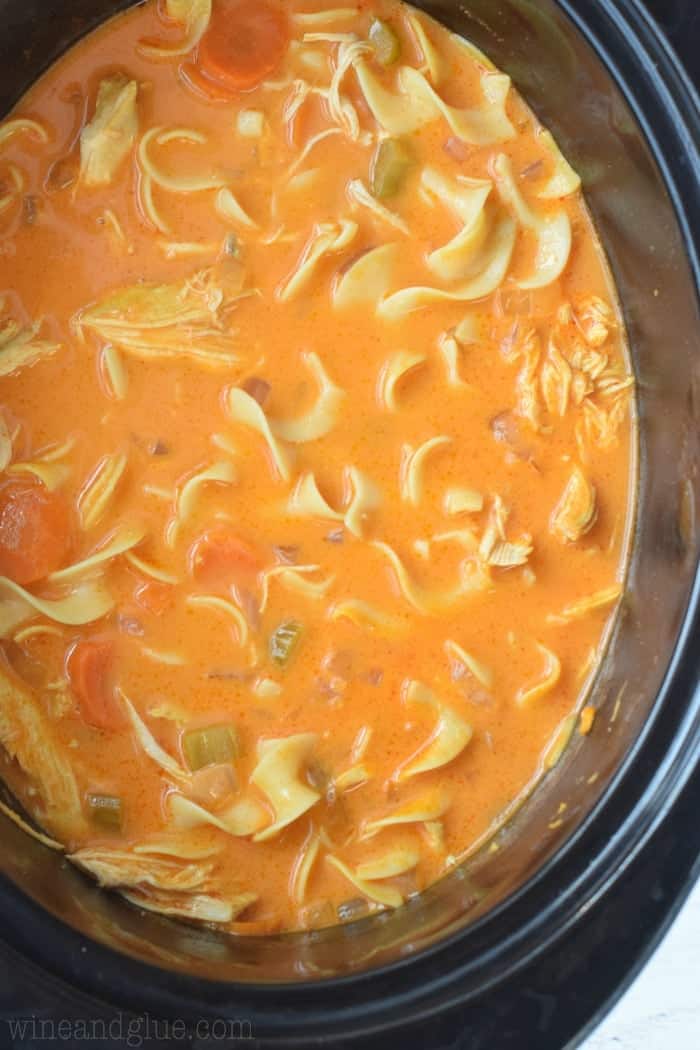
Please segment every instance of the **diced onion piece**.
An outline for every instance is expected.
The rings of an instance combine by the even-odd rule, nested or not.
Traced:
[[[445,513],[452,516],[456,516],[466,513],[476,513],[483,510],[484,502],[483,494],[473,489],[462,487],[451,487],[446,491],[443,503]]]
[[[282,692],[282,686],[273,679],[265,677],[257,680],[253,686],[253,691],[256,696],[262,699],[269,699],[279,696]]]
[[[401,44],[397,33],[389,23],[379,18],[373,18],[369,30],[369,40],[374,50],[376,59],[382,66],[387,67],[395,63],[401,56]]]
[[[237,114],[237,130],[239,135],[246,138],[259,138],[263,135],[265,124],[265,116],[260,110],[244,109]]]

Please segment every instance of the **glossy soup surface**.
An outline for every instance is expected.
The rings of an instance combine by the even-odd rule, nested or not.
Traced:
[[[589,732],[595,717],[584,696],[622,590],[633,459],[632,383],[613,288],[574,173],[506,79],[480,54],[410,7],[388,0],[331,9],[313,0],[288,2],[149,0],[89,36],[51,69],[0,127],[0,623],[5,657],[0,674],[0,730],[7,778],[29,813],[83,868],[144,906],[246,932],[323,925],[403,902],[476,847],[559,756],[572,732]]]

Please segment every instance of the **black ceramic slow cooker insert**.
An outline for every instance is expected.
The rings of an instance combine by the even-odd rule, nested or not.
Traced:
[[[700,119],[697,94],[639,0],[425,0],[416,5],[475,42],[508,74],[578,170],[622,299],[638,383],[639,447],[638,508],[627,595],[591,698],[600,710],[590,737],[580,737],[499,839],[500,849],[459,868],[400,910],[317,933],[236,939],[142,912],[97,886],[3,818],[0,822],[0,935],[7,947],[62,982],[63,995],[85,994],[111,1006],[194,1023],[201,1017],[245,1018],[259,1044],[283,1047],[401,1045],[537,1048],[565,1046],[613,994],[632,965],[695,872],[700,845],[697,811],[700,794],[700,362]],[[129,4],[123,0],[0,0],[0,117],[12,107],[33,80],[84,33]],[[649,884],[649,898],[639,895],[639,872]],[[567,803],[560,822],[552,820],[562,801]]]

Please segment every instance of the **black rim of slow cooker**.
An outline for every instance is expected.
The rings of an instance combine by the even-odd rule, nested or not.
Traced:
[[[5,879],[0,882],[0,906],[6,942],[49,972],[102,1001],[163,1016],[192,1018],[232,1015],[247,1020],[256,1036],[276,1037],[287,1046],[349,1039],[415,1024],[449,1008],[474,1001],[538,959],[580,923],[587,912],[613,891],[669,815],[700,763],[700,646],[692,642],[700,638],[700,577],[696,576],[693,593],[667,674],[650,719],[600,803],[561,850],[522,889],[474,925],[423,952],[382,969],[320,982],[285,985],[248,985],[214,982],[165,971],[124,957],[60,923]],[[561,7],[600,57],[626,97],[645,134],[673,202],[696,282],[700,284],[700,112],[697,95],[669,45],[637,0],[558,0]],[[664,914],[666,922],[692,882],[692,876],[674,887],[676,898],[667,902]],[[619,983],[589,1009],[610,1005],[621,988]],[[628,974],[642,964],[639,957],[627,961]],[[659,932],[639,948],[648,953]]]

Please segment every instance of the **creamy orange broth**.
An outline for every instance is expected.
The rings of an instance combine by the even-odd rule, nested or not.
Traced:
[[[59,598],[96,579],[108,594],[109,609],[94,620],[70,626],[25,604],[6,618],[0,735],[11,759],[5,770],[30,814],[104,883],[125,887],[139,903],[249,931],[319,925],[398,902],[431,883],[483,838],[538,775],[573,725],[622,589],[633,458],[631,391],[622,324],[602,254],[580,193],[541,199],[556,164],[524,102],[510,89],[505,109],[515,134],[481,146],[462,142],[439,113],[409,134],[413,160],[396,195],[381,202],[405,230],[351,200],[348,183],[361,178],[368,188],[380,130],[351,67],[340,86],[360,122],[357,140],[343,127],[298,158],[313,135],[337,126],[323,96],[312,93],[289,121],[295,81],[328,86],[342,40],[302,41],[305,32],[366,35],[373,16],[389,22],[401,42],[400,66],[426,67],[404,6],[389,0],[357,4],[357,14],[304,25],[294,15],[324,10],[320,3],[285,3],[292,43],[278,68],[253,90],[208,98],[194,89],[198,54],[160,58],[143,54],[139,41],[181,42],[185,32],[149,2],[113,20],[73,49],[43,77],[5,122],[28,117],[46,130],[46,143],[26,127],[0,142],[0,297],[2,318],[59,347],[0,378],[0,404],[10,443],[4,484],[27,478],[46,451],[58,448],[51,484],[71,509],[72,537],[64,567],[90,556],[124,527],[138,527],[137,564],[124,553],[65,581],[34,580],[24,588],[33,595]],[[385,292],[346,309],[333,305],[333,290],[369,248],[399,245],[386,294],[411,286],[459,287],[431,273],[425,259],[463,226],[452,209],[420,185],[427,166],[448,179],[491,179],[490,219],[514,217],[517,239],[504,281],[476,301],[431,303],[394,319],[376,309]],[[193,360],[186,351],[199,336],[184,323],[168,356],[155,358],[79,321],[115,290],[191,281],[190,302],[210,295],[211,326],[225,349],[218,359]],[[137,83],[137,138],[106,184],[92,187],[79,177],[81,127],[93,119],[99,83],[118,73]],[[278,439],[289,473],[283,480],[263,435],[226,410],[231,387],[269,393],[260,416],[273,424],[310,418],[319,394],[307,354],[313,353],[340,392],[322,437],[298,443]],[[499,153],[510,159],[517,188],[539,219],[569,218],[573,245],[562,274],[539,290],[518,288],[536,266],[538,231],[526,228],[496,184]],[[446,66],[436,91],[455,108],[483,108],[482,79],[494,72],[422,14],[419,21]],[[153,212],[137,147],[155,127],[194,129],[203,139],[151,145],[156,165],[174,176],[218,177],[218,187],[185,193],[152,185]],[[259,561],[252,571],[234,562],[203,581],[193,560],[192,545],[214,525],[250,545]],[[285,302],[283,291],[319,223],[355,222],[348,245],[323,257],[300,293]],[[217,768],[192,774],[183,749],[184,734],[214,724],[234,727],[238,753]],[[109,659],[97,684],[103,716],[99,728],[70,672],[68,653],[88,638],[108,643]],[[279,798],[258,783],[264,742],[284,738],[297,756],[285,772],[281,759],[271,762],[279,790],[305,797],[298,815],[274,835]],[[557,529],[557,508],[572,474],[596,501],[567,538]],[[85,514],[95,473],[104,464],[124,467],[100,514]],[[289,496],[312,473],[329,513],[290,514]],[[394,412],[380,396],[389,361],[402,350],[421,358],[396,384]],[[197,799],[221,824],[177,828],[172,799]],[[363,472],[376,498],[349,529],[350,467]],[[426,454],[416,500],[406,499],[409,452],[435,436],[448,439]],[[302,632],[285,667],[270,659],[270,637],[290,619]],[[86,804],[89,793],[120,799],[121,827],[103,827]],[[185,483],[212,465],[227,478],[194,489],[190,515],[177,518]],[[126,697],[166,756],[166,768],[147,753],[129,718]],[[215,204],[220,187],[230,188],[254,224],[223,218]],[[468,489],[474,510],[447,514],[444,494],[453,487]],[[232,835],[225,822],[242,799],[254,817],[245,834]],[[240,109],[263,114],[262,137],[244,137],[237,128]],[[369,54],[366,65],[389,91],[397,92],[396,65],[383,69]],[[348,619],[346,601],[365,602],[379,623]],[[492,564],[502,543],[516,544],[515,565]],[[410,822],[372,827],[415,801]],[[487,535],[501,505],[509,511],[501,534]],[[48,762],[75,807],[64,810]],[[403,588],[388,547],[402,560],[409,581]],[[115,360],[123,371],[120,398],[109,375]],[[428,755],[436,768],[412,773],[412,763]],[[170,582],[152,584],[149,565]],[[18,598],[3,582],[4,606]]]

